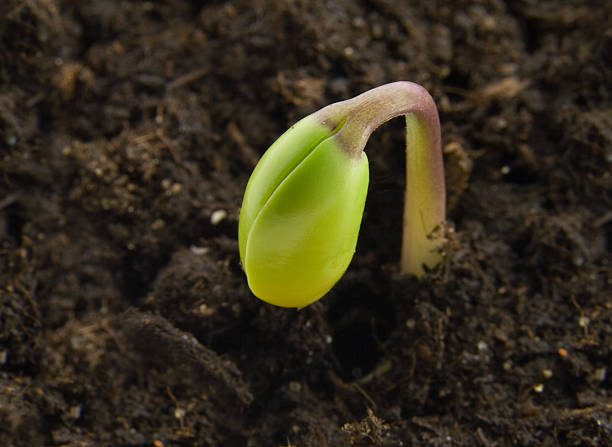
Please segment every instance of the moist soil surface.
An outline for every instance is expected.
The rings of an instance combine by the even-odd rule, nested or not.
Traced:
[[[132,1],[4,0],[0,7],[0,445],[5,446],[612,446],[612,2],[606,1],[521,0],[401,1],[379,0]],[[396,119],[375,132],[366,149],[370,160],[371,182],[356,255],[345,276],[322,300],[301,310],[278,308],[257,300],[248,289],[238,256],[237,227],[243,191],[254,165],[266,148],[296,120],[324,106],[396,79],[416,81],[429,89],[440,109],[448,191],[448,220],[443,263],[418,280],[398,274],[403,181],[403,120]]]

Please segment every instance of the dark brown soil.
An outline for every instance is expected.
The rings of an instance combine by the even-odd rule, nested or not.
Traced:
[[[2,0],[0,7],[0,446],[485,446],[612,446],[612,1],[468,0],[453,1],[343,0],[132,1]],[[323,300],[299,312],[270,306],[251,296],[241,271],[237,249],[237,221],[243,190],[257,158],[291,123],[325,105],[397,79],[422,83],[440,104],[450,199],[445,263],[420,281],[398,275],[403,155],[402,119],[377,131],[368,145],[372,180],[356,257],[344,278]]]

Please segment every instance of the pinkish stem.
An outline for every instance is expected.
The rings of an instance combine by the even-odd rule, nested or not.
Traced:
[[[342,149],[351,154],[359,154],[364,148],[372,132],[382,124],[395,117],[402,115],[406,115],[406,185],[404,207],[401,266],[401,272],[420,276],[424,274],[423,264],[433,268],[441,259],[439,249],[441,241],[431,237],[431,232],[445,220],[445,185],[439,117],[434,100],[422,86],[408,81],[400,81],[377,87],[351,99],[330,105],[317,112],[320,121],[333,129],[341,126],[336,138]]]

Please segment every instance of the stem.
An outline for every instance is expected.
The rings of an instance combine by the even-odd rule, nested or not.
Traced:
[[[341,125],[341,129],[334,137],[342,149],[354,156],[360,156],[372,132],[382,124],[400,115],[406,115],[406,185],[404,205],[402,247],[400,270],[404,273],[420,276],[424,274],[423,264],[432,267],[440,262],[441,256],[438,251],[441,241],[430,236],[433,230],[445,220],[445,184],[441,145],[440,123],[434,100],[424,88],[417,84],[406,81],[400,81],[375,88],[351,99],[330,105],[317,112],[318,118],[332,129]]]
[[[434,114],[435,120],[431,121],[419,114],[406,114],[406,186],[404,200],[402,251],[400,269],[401,273],[412,273],[420,277],[424,274],[423,263],[431,269],[441,261],[441,255],[439,251],[442,241],[438,238],[433,237],[432,233],[445,219],[445,184],[440,137],[439,120],[434,106]]]

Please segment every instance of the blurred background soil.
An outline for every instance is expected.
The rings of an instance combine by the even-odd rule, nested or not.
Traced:
[[[0,6],[0,446],[23,446],[603,446],[612,446],[612,3],[608,1],[522,0],[397,1],[379,0],[126,1],[4,0]],[[237,222],[243,189],[259,156],[291,123],[325,105],[397,79],[420,82],[432,93],[440,108],[449,192],[449,223],[444,263],[420,281],[398,275],[403,166],[403,120],[395,120],[377,131],[367,146],[372,178],[357,254],[345,277],[323,300],[299,312],[272,307],[252,297],[240,268],[237,246]]]

